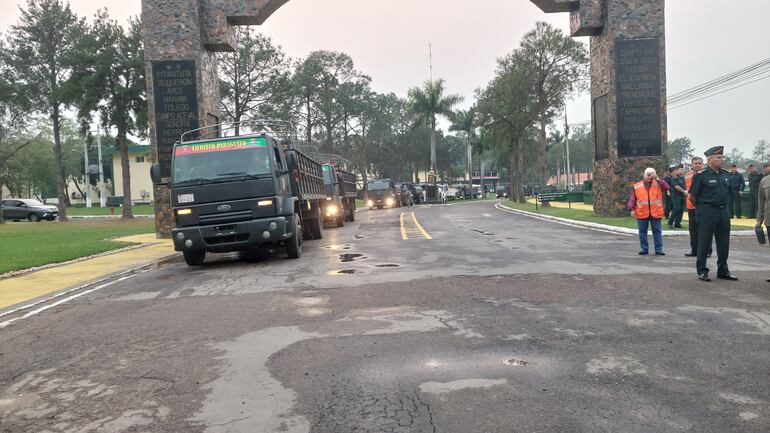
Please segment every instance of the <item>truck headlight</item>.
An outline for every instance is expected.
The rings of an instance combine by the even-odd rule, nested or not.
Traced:
[[[386,203],[386,205],[390,206],[394,204],[394,199],[392,198],[387,198]]]
[[[178,210],[177,211],[177,215],[188,215],[192,214],[192,210],[190,209],[180,209]]]
[[[337,214],[338,210],[337,206],[336,205],[332,205],[327,207],[327,215],[329,216],[333,216]]]
[[[374,206],[374,202],[372,200],[368,200],[367,202],[367,206],[369,207],[373,207]]]

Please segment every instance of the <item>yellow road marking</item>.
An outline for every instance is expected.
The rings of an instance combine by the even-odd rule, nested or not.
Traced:
[[[401,213],[400,218],[400,231],[403,240],[410,240],[410,234],[412,238],[418,238],[422,237],[428,240],[432,240],[432,238],[428,232],[422,227],[416,218],[414,212],[407,213]],[[404,218],[408,215],[410,218]]]
[[[405,213],[401,213],[400,218],[400,229],[402,237],[402,240],[409,240],[406,230],[404,218]]]
[[[426,239],[431,240],[432,240],[432,238],[428,233],[420,224],[416,218],[414,212],[411,212],[411,215],[414,222],[417,227]]]

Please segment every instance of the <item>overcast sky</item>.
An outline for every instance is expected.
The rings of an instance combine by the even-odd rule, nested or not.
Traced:
[[[528,0],[477,0],[473,2],[438,0],[291,0],[271,17],[260,30],[275,40],[291,57],[302,57],[314,50],[336,50],[350,54],[359,70],[371,76],[375,90],[405,95],[409,87],[418,85],[429,77],[428,42],[433,43],[433,77],[446,79],[449,90],[465,97],[464,107],[473,103],[474,90],[485,85],[493,76],[497,58],[515,49],[522,35],[531,29],[537,20],[545,20],[568,32],[569,18],[567,14],[545,15]],[[770,57],[770,0],[669,0],[666,7],[668,91],[672,94]],[[736,146],[748,155],[758,139],[770,139],[770,78],[763,81],[669,112],[669,137],[690,136],[699,152],[715,145]],[[107,4],[111,15],[119,21],[140,13],[141,0],[70,0],[76,13],[90,17],[97,9]],[[568,104],[569,123],[590,120],[590,97],[583,95]],[[26,0],[0,0],[0,30],[5,31],[18,19],[17,6]],[[588,37],[579,39],[588,45]]]

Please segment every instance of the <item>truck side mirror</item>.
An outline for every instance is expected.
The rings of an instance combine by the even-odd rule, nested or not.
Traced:
[[[150,173],[151,178],[153,183],[157,185],[162,183],[161,172],[160,164],[156,163],[151,166]]]

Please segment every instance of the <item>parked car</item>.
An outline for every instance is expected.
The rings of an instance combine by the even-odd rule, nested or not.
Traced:
[[[6,199],[1,202],[4,218],[9,220],[18,221],[25,219],[31,222],[38,222],[42,220],[54,221],[58,217],[59,213],[57,207],[44,204],[34,199]]]
[[[447,190],[446,197],[448,201],[453,201],[459,199],[459,191],[457,188],[453,187],[449,187]]]

